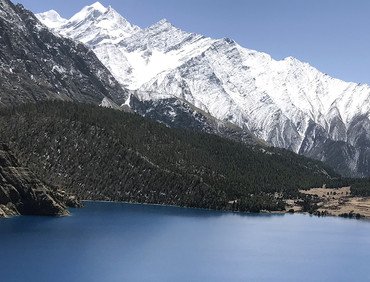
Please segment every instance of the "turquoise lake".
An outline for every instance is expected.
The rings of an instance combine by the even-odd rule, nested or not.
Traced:
[[[0,221],[0,281],[45,282],[52,281],[63,282],[86,281],[90,282],[133,281],[292,281],[370,281],[370,222],[358,220],[327,217],[321,218],[304,215],[261,215],[241,214],[158,206],[87,202],[85,209],[72,209],[72,216],[61,218],[37,217],[18,217]]]

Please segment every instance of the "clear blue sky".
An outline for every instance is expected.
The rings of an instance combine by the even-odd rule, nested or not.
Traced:
[[[288,56],[293,56],[314,66],[326,73],[344,80],[370,84],[370,1],[366,0],[100,0],[103,5],[110,5],[132,23],[142,27],[146,27],[165,17],[176,26],[184,30],[198,33],[215,38],[230,37],[245,47],[268,53],[275,59],[281,59]],[[65,0],[61,1],[39,0],[12,0],[20,3],[34,12],[40,12],[52,9],[56,10],[64,17],[68,18],[85,6],[93,3],[95,0]]]

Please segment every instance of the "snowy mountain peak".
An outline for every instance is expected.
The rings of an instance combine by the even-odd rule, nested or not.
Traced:
[[[58,19],[67,20],[67,19],[62,18],[58,12],[52,9],[43,13],[37,14],[40,16],[42,16],[52,18]]]
[[[59,15],[59,13],[54,10],[49,10],[49,11],[42,13],[36,15],[37,18],[47,26],[50,28],[56,28],[61,26],[67,22],[67,19],[63,18]]]
[[[95,19],[107,12],[108,9],[98,2],[95,3],[89,6],[84,7],[84,8],[69,19],[69,23],[78,23],[86,21],[90,21]]]
[[[237,43],[233,40],[227,37],[222,39],[224,40],[222,41],[224,41],[229,44],[233,44]]]
[[[184,32],[182,31],[176,27],[170,22],[166,19],[163,19],[155,23],[146,29],[150,30],[154,30],[158,32],[169,31],[179,31]]]
[[[166,19],[164,18],[162,19],[156,23],[151,26],[153,27],[157,27],[164,26],[169,27],[169,26],[173,27],[173,25]]]
[[[53,13],[48,12],[36,15],[40,21],[55,31],[63,36],[72,38],[85,44],[91,47],[98,44],[117,43],[123,39],[139,31],[139,27],[132,25],[111,7],[105,7],[99,2],[85,7],[68,20],[63,19],[61,20]]]
[[[299,60],[297,58],[290,56],[283,59],[283,61],[287,63],[291,66],[297,66],[295,67],[302,66],[300,67],[307,66],[312,67],[309,64]]]
[[[96,1],[98,2],[96,2],[89,6],[86,7],[89,9],[91,9],[99,11],[102,13],[105,13],[107,10],[107,8],[103,6],[100,2]]]
[[[137,26],[133,25],[124,18],[115,10],[110,6],[109,6],[106,13],[99,18],[97,23],[96,24],[97,27],[105,29],[106,31],[110,33],[111,37],[115,38],[117,37],[121,37],[121,38],[129,36],[135,33],[141,29]],[[121,36],[117,36],[117,34],[121,34]],[[116,34],[116,37],[111,35]]]

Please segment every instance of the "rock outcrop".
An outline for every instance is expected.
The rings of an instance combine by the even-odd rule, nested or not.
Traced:
[[[0,144],[0,217],[4,217],[18,215],[53,215],[62,216],[70,214],[66,208],[65,201],[68,197],[60,192],[53,191],[40,180],[28,169],[22,166],[10,151],[7,145],[3,144]],[[73,204],[72,200],[69,204]]]

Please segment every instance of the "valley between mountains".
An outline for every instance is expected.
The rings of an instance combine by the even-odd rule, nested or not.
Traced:
[[[143,29],[127,21],[111,7],[105,7],[98,3],[85,7],[70,19],[64,19],[55,10],[35,15],[20,5],[15,5],[8,0],[0,0],[0,142],[6,143],[0,148],[0,217],[21,214],[66,215],[68,206],[79,206],[79,200],[100,200],[160,204],[221,210],[258,212],[263,211],[287,212],[291,210],[353,217],[369,216],[368,211],[355,208],[357,201],[367,201],[370,196],[370,180],[352,177],[370,177],[369,130],[370,87],[337,80],[293,58],[276,61],[266,54],[244,48],[229,38],[214,39],[180,30],[165,20]],[[334,189],[350,186],[337,205],[323,194],[310,189],[324,186]],[[342,213],[337,212],[340,202],[354,203]]]

